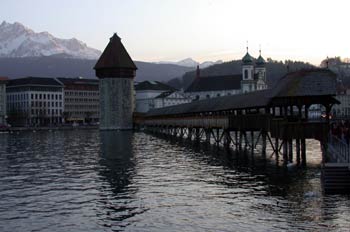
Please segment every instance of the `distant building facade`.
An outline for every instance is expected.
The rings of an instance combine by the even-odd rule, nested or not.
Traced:
[[[9,80],[6,88],[7,102],[7,108],[8,122],[16,126],[44,126],[62,123],[62,116],[64,109],[64,100],[63,85],[58,80],[53,78],[31,77],[27,77],[25,78],[15,79]]]
[[[340,103],[339,105],[335,104],[332,108],[332,112],[334,116],[342,118],[345,117],[349,117],[350,115],[350,95],[338,95],[335,97]]]
[[[183,104],[191,102],[191,99],[185,96],[186,95],[178,91],[167,91],[169,92],[164,92],[154,98],[154,108],[161,108],[176,105]]]
[[[64,85],[64,110],[63,115],[64,123],[71,123],[75,122],[80,123],[95,123],[99,121],[99,84],[98,80],[93,79],[73,78],[56,78]]]
[[[0,77],[0,125],[2,125],[6,124],[7,111],[6,108],[6,84],[8,80],[6,77]]]
[[[330,68],[329,69],[337,75],[337,94],[335,98],[340,102],[340,104],[336,104],[332,106],[332,113],[334,117],[339,118],[349,118],[350,116],[350,86],[346,84],[343,83],[339,74]]]
[[[197,68],[196,77],[192,83],[185,91],[188,97],[190,97],[194,100],[198,100],[217,97],[237,94],[266,89],[268,87],[266,83],[266,63],[260,53],[259,57],[255,60],[248,52],[248,47],[247,52],[242,59],[242,73],[240,74],[229,75],[219,76],[213,76],[201,77],[198,65]]]
[[[136,112],[140,112],[143,113],[147,112],[152,109],[181,104],[187,103],[191,101],[191,99],[187,97],[182,93],[173,88],[163,83],[156,81],[146,81],[135,84],[136,100]]]

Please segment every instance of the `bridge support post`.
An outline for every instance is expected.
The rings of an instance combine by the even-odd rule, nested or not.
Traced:
[[[249,143],[248,140],[248,138],[245,130],[244,133],[245,145],[245,149],[246,149]]]
[[[210,144],[210,141],[211,133],[210,129],[205,129],[206,143]]]
[[[294,140],[290,139],[288,141],[288,147],[289,145],[288,152],[288,158],[289,162],[291,162],[292,164],[293,160],[293,141]]]
[[[296,139],[296,157],[297,165],[300,165],[300,157],[301,159],[300,154],[300,139]]]
[[[224,130],[224,146],[227,150],[230,146],[231,141],[230,137],[230,133],[229,135],[230,132],[228,130]]]
[[[275,153],[276,157],[275,155],[276,165],[278,165],[279,161],[279,140],[276,136],[275,143]]]
[[[262,134],[262,157],[265,158],[266,158],[266,145],[267,141],[266,140],[267,136],[265,131],[263,131]]]
[[[220,129],[216,129],[216,146],[220,147],[219,146],[220,140]]]
[[[188,138],[187,136],[188,140],[192,140],[192,132],[193,128],[188,128]]]
[[[288,141],[287,139],[283,139],[283,164],[285,167],[288,163],[288,156],[287,152],[288,146],[287,141]]]
[[[200,128],[195,128],[195,140],[196,142],[200,142]]]
[[[251,131],[251,154],[254,154],[254,131]]]
[[[239,149],[241,152],[242,148],[243,134],[243,131],[240,131],[239,138]]]
[[[237,130],[233,133],[235,133],[235,143],[236,151],[237,151],[239,147],[238,142],[239,144],[238,139],[238,131]]]
[[[180,129],[180,136],[179,134],[180,139],[182,139],[184,135],[184,132],[182,126]]]
[[[301,163],[303,167],[306,167],[306,142],[304,138],[302,139],[301,140],[301,156],[302,160]]]

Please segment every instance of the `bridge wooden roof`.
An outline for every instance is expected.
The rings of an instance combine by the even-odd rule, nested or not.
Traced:
[[[279,80],[275,87],[270,89],[235,95],[214,98],[168,107],[154,109],[147,113],[147,116],[153,116],[174,115],[200,113],[224,111],[240,109],[263,108],[273,105],[281,105],[285,104],[287,106],[296,102],[292,101],[296,99],[300,102],[305,102],[305,104],[339,103],[333,97],[336,93],[336,75],[328,69],[313,69],[311,70],[303,70],[287,74]]]

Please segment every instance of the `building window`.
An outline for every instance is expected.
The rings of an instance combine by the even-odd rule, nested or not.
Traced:
[[[207,93],[206,98],[210,98],[210,95],[208,94]]]
[[[248,70],[244,70],[244,79],[248,79]]]

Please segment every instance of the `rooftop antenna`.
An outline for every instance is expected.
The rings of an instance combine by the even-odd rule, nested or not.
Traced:
[[[327,55],[326,62],[326,67],[328,70],[329,66],[329,57]]]

